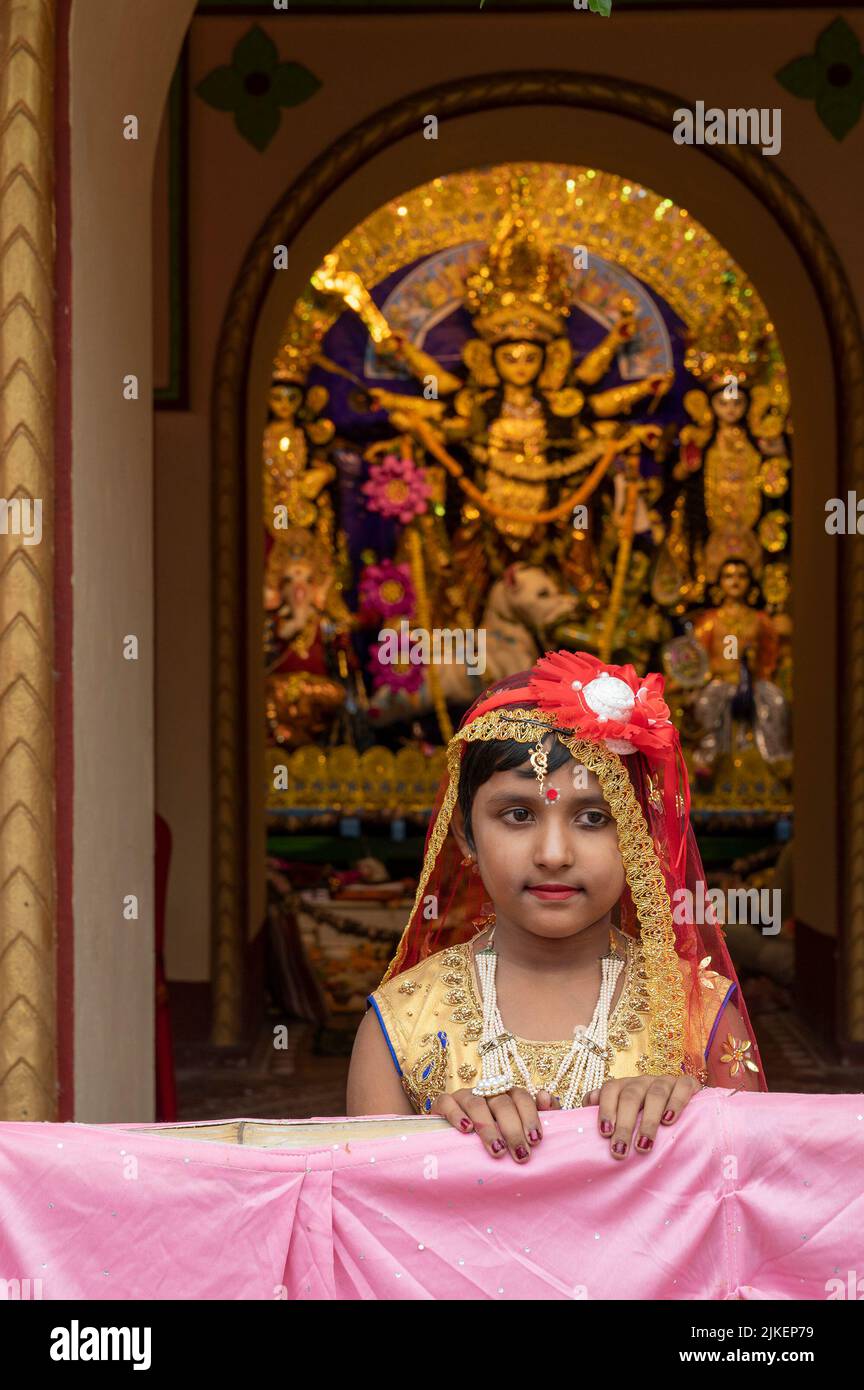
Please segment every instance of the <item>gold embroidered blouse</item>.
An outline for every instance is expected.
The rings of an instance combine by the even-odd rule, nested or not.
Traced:
[[[387,1040],[405,1092],[418,1113],[429,1113],[438,1094],[474,1086],[480,1075],[479,1043],[482,1031],[482,1011],[470,942],[439,951],[417,965],[392,978],[369,996]],[[641,944],[628,937],[623,987],[609,1020],[610,1061],[606,1078],[641,1074],[643,1068],[647,1039],[648,1000],[644,985],[646,977]],[[517,1039],[521,1055],[537,1088],[548,1087],[572,1044],[572,1039],[548,1042]],[[706,1044],[732,983],[724,976],[709,970],[703,976],[700,1053]],[[701,1068],[695,1073],[702,1082],[707,1081],[707,1070]]]

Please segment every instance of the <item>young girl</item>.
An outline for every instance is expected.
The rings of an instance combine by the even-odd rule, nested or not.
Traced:
[[[606,666],[590,654],[561,651],[541,658],[533,669],[491,687],[470,709],[448,747],[448,767],[433,810],[414,908],[393,960],[357,1032],[348,1081],[348,1114],[439,1114],[463,1133],[477,1133],[491,1156],[525,1162],[544,1135],[538,1111],[598,1104],[598,1132],[616,1159],[627,1156],[638,1120],[637,1150],[649,1151],[661,1125],[670,1125],[702,1085],[767,1090],[756,1040],[707,891],[689,816],[689,788],[678,735],[662,697],[663,677],[639,677],[632,666]]]

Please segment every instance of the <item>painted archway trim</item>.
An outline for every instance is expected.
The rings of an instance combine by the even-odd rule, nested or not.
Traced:
[[[390,145],[421,129],[423,117],[431,110],[442,120],[498,109],[543,105],[586,109],[624,117],[667,133],[672,130],[674,113],[688,103],[661,90],[610,77],[559,71],[530,71],[471,77],[423,90],[375,113],[334,143],[308,167],[269,214],[249,250],[230,295],[216,351],[212,411],[213,438],[212,897],[213,1040],[223,1045],[238,1041],[242,1027],[242,978],[248,866],[245,835],[248,779],[240,756],[246,740],[245,673],[245,414],[248,371],[255,326],[270,285],[273,245],[291,243],[309,216],[349,175]],[[839,486],[864,496],[864,339],[854,297],[840,259],[813,209],[774,163],[740,146],[703,146],[699,155],[720,165],[753,193],[777,222],[797,252],[817,295],[831,340],[838,409]],[[848,543],[843,549],[839,582],[843,625],[839,646],[841,668],[836,671],[844,814],[838,829],[846,1037],[864,1042],[864,740],[853,735],[864,727],[864,549]]]

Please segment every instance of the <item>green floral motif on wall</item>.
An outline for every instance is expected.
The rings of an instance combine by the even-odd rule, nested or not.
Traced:
[[[308,68],[297,62],[280,62],[276,43],[256,24],[234,47],[231,64],[215,68],[197,85],[196,92],[204,101],[220,111],[233,112],[237,131],[259,151],[266,149],[279,127],[281,120],[281,108],[296,106],[306,101],[320,88],[321,83]]]
[[[837,141],[842,140],[858,122],[864,102],[864,57],[858,37],[844,19],[838,17],[819,36],[813,53],[793,60],[776,73],[777,80],[794,96],[815,101],[818,117]]]

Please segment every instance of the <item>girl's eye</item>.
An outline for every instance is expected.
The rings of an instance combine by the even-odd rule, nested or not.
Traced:
[[[606,813],[599,810],[590,809],[580,813],[580,817],[589,818],[581,823],[588,828],[602,828],[610,822],[610,818]]]
[[[502,818],[508,823],[521,825],[529,823],[533,813],[526,807],[515,807],[505,812]],[[508,821],[507,817],[517,817],[512,821]]]

